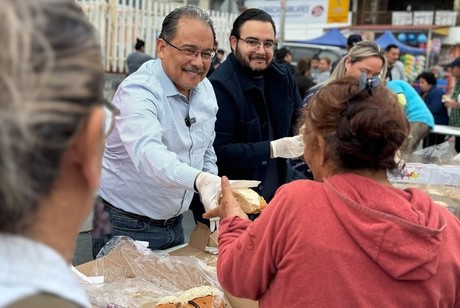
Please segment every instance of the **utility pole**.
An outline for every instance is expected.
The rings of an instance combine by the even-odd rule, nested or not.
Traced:
[[[284,41],[285,31],[285,20],[286,4],[287,0],[280,0],[281,11],[280,14],[280,22],[279,37],[278,42],[281,46],[282,45]]]

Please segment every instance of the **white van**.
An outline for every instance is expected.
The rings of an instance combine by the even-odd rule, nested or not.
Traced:
[[[301,43],[288,42],[284,42],[279,48],[284,47],[288,48],[292,55],[292,60],[291,64],[296,65],[297,61],[301,58],[306,56],[310,59],[316,55],[319,57],[326,57],[331,59],[332,64],[336,60],[340,58],[347,53],[347,49],[333,46],[316,45]]]

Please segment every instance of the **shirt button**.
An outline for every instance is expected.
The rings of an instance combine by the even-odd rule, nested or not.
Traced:
[[[263,160],[262,165],[267,165],[269,163],[266,161],[264,161]]]
[[[258,188],[259,191],[262,191],[263,189],[263,185],[259,185]]]

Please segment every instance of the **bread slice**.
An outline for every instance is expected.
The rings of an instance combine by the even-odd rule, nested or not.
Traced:
[[[214,288],[210,286],[200,286],[184,291],[179,297],[173,296],[167,296],[159,300],[155,308],[197,308],[195,307],[204,308],[211,308],[216,307],[223,308],[224,304],[222,300],[217,296]]]
[[[249,188],[236,188],[232,190],[233,194],[243,211],[247,214],[253,214],[260,213],[267,205],[267,204],[263,197],[253,190]]]

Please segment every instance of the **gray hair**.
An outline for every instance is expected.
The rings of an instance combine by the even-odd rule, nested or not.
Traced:
[[[186,18],[199,20],[206,24],[211,28],[213,36],[213,40],[216,41],[216,36],[214,28],[212,19],[210,17],[205,11],[198,7],[193,5],[188,5],[175,9],[167,15],[164,19],[162,24],[162,28],[160,33],[159,38],[163,38],[167,40],[172,40],[175,36],[177,31],[177,27],[178,23],[181,18]]]
[[[375,43],[371,41],[360,41],[353,46],[349,51],[346,56],[341,59],[331,74],[329,78],[324,81],[324,82],[317,85],[321,87],[326,85],[341,78],[345,77],[346,73],[345,63],[348,57],[352,64],[363,60],[370,57],[376,57],[380,58],[383,62],[383,67],[380,75],[383,80],[386,75],[387,67],[387,61],[383,54],[383,52],[379,46]]]
[[[72,139],[84,122],[92,107],[102,105],[103,73],[101,51],[95,30],[86,19],[79,6],[72,0],[3,0],[0,12],[0,27],[3,33],[0,37],[0,45],[2,49],[0,56],[0,111],[0,231],[11,233],[24,233],[32,222],[41,199],[49,195],[58,174],[62,156]]]

